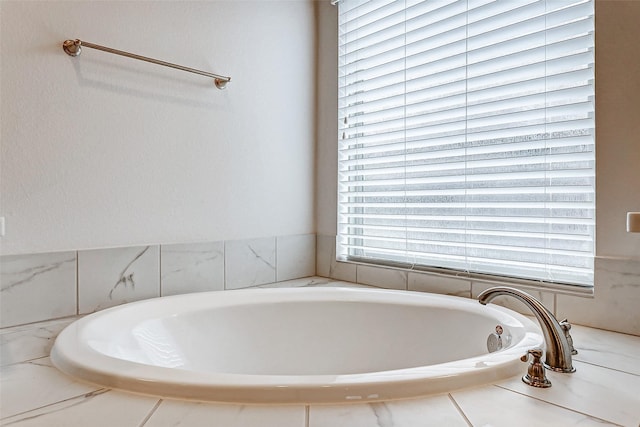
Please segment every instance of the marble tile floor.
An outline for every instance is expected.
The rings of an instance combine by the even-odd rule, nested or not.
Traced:
[[[547,373],[554,386],[549,389],[537,389],[524,385],[518,377],[488,385],[415,399],[363,404],[325,405],[236,405],[170,400],[102,388],[77,381],[61,373],[51,365],[48,355],[56,334],[75,318],[68,318],[0,330],[1,359],[0,376],[0,426],[73,427],[95,426],[144,427],[182,426],[187,427],[411,427],[434,426],[567,426],[613,425],[635,427],[640,426],[640,337],[616,333],[574,325],[572,332],[579,354],[574,359],[577,372],[572,374]],[[277,283],[270,286],[355,286],[345,282],[336,282],[321,278],[310,278]]]

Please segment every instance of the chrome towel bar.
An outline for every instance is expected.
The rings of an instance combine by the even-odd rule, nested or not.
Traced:
[[[65,40],[63,43],[63,49],[68,55],[76,57],[80,55],[82,47],[92,48],[114,54],[123,56],[156,64],[184,71],[210,77],[214,79],[215,86],[219,89],[224,89],[229,81],[231,81],[231,77],[224,76],[195,69],[163,61],[123,51],[75,39],[76,40]]]

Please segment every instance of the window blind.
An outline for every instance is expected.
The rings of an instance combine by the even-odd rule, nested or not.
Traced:
[[[394,0],[343,0],[339,1],[339,166],[337,255],[340,259],[425,266],[543,281],[592,286],[593,279],[595,192],[594,112],[594,30],[593,0]]]

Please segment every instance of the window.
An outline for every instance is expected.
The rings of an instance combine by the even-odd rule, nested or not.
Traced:
[[[339,123],[338,258],[345,260],[433,268],[587,286],[593,283],[595,191],[594,110],[594,33],[593,0],[371,0],[340,0],[339,6]]]

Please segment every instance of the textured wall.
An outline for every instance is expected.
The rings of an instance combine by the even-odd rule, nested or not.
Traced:
[[[1,74],[1,216],[6,217],[6,235],[1,239],[2,254],[13,254],[149,244],[223,240],[312,233],[315,229],[313,206],[314,174],[314,98],[315,36],[313,2],[301,1],[154,1],[0,2]],[[207,78],[86,48],[79,58],[71,58],[62,51],[61,44],[67,38],[75,38],[233,77],[226,91],[218,91]]]

